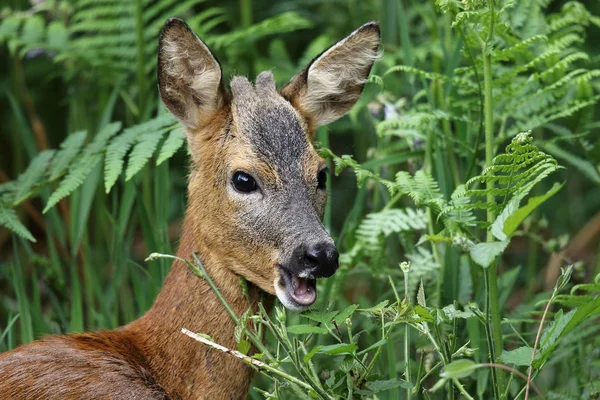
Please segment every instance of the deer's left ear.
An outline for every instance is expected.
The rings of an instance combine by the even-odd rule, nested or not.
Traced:
[[[281,91],[282,96],[298,109],[309,122],[314,127],[330,123],[341,117],[349,111],[358,99],[366,82],[374,62],[378,55],[380,36],[380,29],[378,23],[371,22],[362,26],[347,37],[334,45],[312,61],[301,73],[293,78]]]

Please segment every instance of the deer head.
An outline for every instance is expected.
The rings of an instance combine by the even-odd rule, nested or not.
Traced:
[[[270,71],[259,74],[254,85],[244,77],[234,77],[230,82],[231,92],[226,90],[219,62],[209,49],[182,20],[173,18],[167,22],[161,33],[158,60],[158,79],[160,95],[167,108],[185,126],[192,161],[188,193],[189,198],[188,217],[194,220],[194,241],[206,263],[216,260],[229,271],[245,278],[266,292],[277,296],[288,309],[301,310],[313,304],[316,298],[316,278],[331,276],[338,267],[338,253],[333,241],[321,223],[327,198],[325,183],[328,175],[324,160],[317,155],[312,144],[316,128],[340,118],[351,108],[358,99],[378,52],[380,32],[377,23],[368,23],[321,54],[278,92]]]

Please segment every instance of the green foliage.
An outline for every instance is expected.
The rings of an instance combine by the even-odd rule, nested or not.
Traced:
[[[367,20],[381,20],[383,52],[358,103],[348,117],[318,132],[320,153],[339,177],[329,181],[331,196],[324,221],[340,249],[340,268],[334,277],[319,282],[319,309],[293,316],[276,306],[273,314],[248,310],[236,319],[237,350],[247,355],[255,338],[266,332],[266,346],[255,356],[272,368],[254,381],[251,398],[470,398],[522,398],[528,382],[494,364],[530,375],[549,398],[593,398],[600,375],[594,356],[600,343],[598,249],[584,239],[600,206],[600,142],[597,135],[600,80],[597,51],[598,6],[579,2],[446,0],[431,2],[216,2],[209,0],[134,2],[76,0],[71,2],[17,2],[0,11],[0,46],[6,66],[0,73],[2,113],[0,175],[0,232],[0,351],[45,334],[80,329],[111,329],[138,317],[149,307],[168,270],[170,260],[141,264],[148,251],[172,252],[185,203],[185,131],[159,105],[154,79],[158,33],[167,17],[182,16],[221,60],[225,77],[271,69],[282,85],[329,45]],[[563,266],[583,258],[561,278],[549,300],[541,285],[555,271],[550,254]]]

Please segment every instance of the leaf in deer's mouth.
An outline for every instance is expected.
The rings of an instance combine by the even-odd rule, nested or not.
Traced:
[[[280,272],[287,296],[300,307],[307,307],[311,305],[315,302],[317,294],[316,293],[316,279],[307,278],[303,278],[291,272],[284,268],[280,268]]]

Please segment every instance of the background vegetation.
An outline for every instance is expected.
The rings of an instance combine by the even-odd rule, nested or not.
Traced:
[[[157,35],[167,16],[182,16],[216,53],[228,76],[271,69],[282,84],[316,55],[366,21],[381,21],[384,52],[358,105],[345,118],[320,131],[317,138],[335,173],[325,220],[342,253],[342,269],[319,286],[319,312],[288,316],[281,310],[251,318],[269,332],[267,347],[276,356],[262,355],[276,371],[258,377],[251,398],[289,398],[307,393],[316,398],[523,398],[537,395],[516,372],[531,376],[548,399],[596,399],[600,394],[600,299],[600,140],[598,132],[600,4],[543,0],[454,0],[420,1],[402,0],[320,1],[107,0],[39,1],[9,0],[0,17],[0,352],[47,334],[113,328],[136,318],[150,306],[171,264],[168,258],[144,262],[150,252],[174,254],[185,204],[186,154],[181,131],[159,102],[155,79]]]

